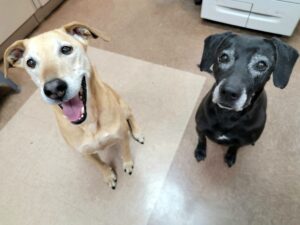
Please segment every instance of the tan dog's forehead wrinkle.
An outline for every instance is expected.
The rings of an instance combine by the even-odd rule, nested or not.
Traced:
[[[46,65],[52,64],[51,61],[53,61],[51,56],[53,56],[47,52],[49,52],[49,47],[53,49],[53,44],[51,44],[51,41],[47,40],[47,44],[43,44],[44,37],[43,39],[42,35],[41,37],[35,39],[31,39],[28,44],[27,50],[25,56],[24,66],[29,74],[33,77],[38,78],[41,82],[41,84],[43,84],[45,80],[45,74],[49,73],[48,72],[48,69]],[[32,69],[27,67],[26,65],[26,61],[31,58],[36,61],[36,68]]]
[[[62,78],[66,76],[72,75],[78,68],[82,67],[87,67],[85,61],[87,60],[82,60],[84,48],[80,43],[69,35],[65,33],[60,30],[56,30],[52,32],[47,32],[32,38],[28,40],[27,46],[27,50],[25,56],[24,67],[26,68],[26,62],[29,58],[33,58],[37,63],[37,68],[34,70],[28,68],[27,71],[33,79],[39,78],[41,85],[50,80],[56,78]],[[66,56],[60,54],[59,48],[65,45],[74,47],[74,55]]]

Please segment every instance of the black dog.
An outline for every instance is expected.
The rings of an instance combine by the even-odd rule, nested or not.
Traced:
[[[201,62],[199,66],[201,71],[205,71],[213,74],[215,78],[216,82],[203,100],[198,109],[196,117],[197,131],[199,138],[198,146],[195,151],[195,156],[198,161],[204,160],[206,156],[206,137],[219,144],[225,145],[229,147],[225,157],[225,161],[230,168],[235,162],[238,149],[242,146],[256,143],[264,128],[266,120],[266,115],[267,99],[264,87],[273,72],[273,82],[276,87],[283,88],[287,85],[294,65],[298,57],[298,52],[294,49],[276,38],[268,39],[260,37],[242,36],[228,32],[210,36],[205,40],[205,44]]]

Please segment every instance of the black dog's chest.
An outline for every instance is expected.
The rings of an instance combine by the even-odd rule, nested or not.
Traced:
[[[232,111],[225,111],[216,107],[216,105],[211,102],[210,96],[206,96],[199,108],[196,116],[197,130],[201,132],[210,139],[215,142],[219,144],[228,145],[245,145],[254,143],[259,137],[263,130],[265,124],[266,118],[265,107],[266,109],[266,98],[264,94],[261,99],[257,102],[253,110],[245,113],[241,113]]]
[[[261,125],[257,128],[253,128],[249,125],[248,127],[247,125],[247,121],[243,120],[231,121],[229,117],[228,120],[225,120],[221,122],[216,121],[212,123],[207,123],[207,124],[203,126],[203,133],[210,139],[215,142],[219,144],[226,145],[242,145],[251,144],[255,142],[259,136],[262,130]]]
[[[244,121],[240,121],[234,117],[230,116],[226,117],[223,117],[215,119],[217,120],[207,121],[207,122],[203,127],[203,131],[206,135],[206,136],[212,140],[217,143],[226,145],[228,144],[235,143],[239,143],[242,136],[247,132],[245,129],[241,129],[240,124],[240,123]],[[211,118],[207,119],[210,120]]]

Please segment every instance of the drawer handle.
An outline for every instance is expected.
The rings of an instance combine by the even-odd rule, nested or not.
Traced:
[[[216,7],[217,11],[220,11],[218,12],[223,13],[235,15],[239,15],[246,16],[244,15],[248,16],[250,13],[250,11],[248,10],[238,9],[230,7],[226,6],[228,7],[222,6],[218,6]]]
[[[273,16],[257,13],[251,12],[250,15],[251,19],[254,19],[266,22],[277,23],[279,23],[281,18],[277,16]]]

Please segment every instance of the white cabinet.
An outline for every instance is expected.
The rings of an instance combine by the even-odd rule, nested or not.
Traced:
[[[0,22],[1,20],[0,29],[0,43],[4,42],[8,37],[33,15],[36,9],[32,1],[30,0],[0,0]]]
[[[267,32],[275,33],[290,36],[293,32],[300,18],[300,0],[203,0],[201,12],[201,17],[207,19],[229,24]]]

